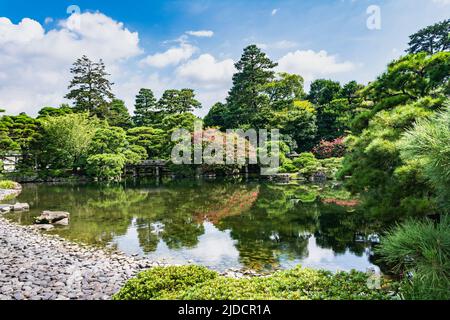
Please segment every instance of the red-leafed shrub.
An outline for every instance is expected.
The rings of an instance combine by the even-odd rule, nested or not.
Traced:
[[[313,150],[313,154],[319,159],[335,158],[339,158],[344,156],[346,152],[346,148],[344,142],[344,137],[341,137],[336,139],[332,141],[326,141],[322,140]]]

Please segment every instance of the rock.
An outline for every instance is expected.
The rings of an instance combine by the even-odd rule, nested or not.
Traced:
[[[0,205],[0,213],[9,213],[11,211],[11,207],[13,206],[9,205],[2,205],[4,204]]]
[[[66,219],[68,220],[70,215],[68,212],[54,211],[43,211],[41,215],[42,216],[37,217],[35,222],[38,224],[55,224],[55,223],[60,221]]]
[[[64,218],[64,219],[58,221],[54,223],[54,225],[67,226],[69,225],[69,220],[68,218]]]
[[[54,226],[49,224],[38,224],[40,225],[36,225],[35,228],[39,230],[48,231],[54,228]]]
[[[17,203],[12,206],[12,210],[16,212],[27,211],[28,211],[30,207],[29,208],[29,204],[25,203]]]

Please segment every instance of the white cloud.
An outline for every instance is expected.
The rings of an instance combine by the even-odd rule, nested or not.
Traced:
[[[355,65],[350,61],[339,62],[337,56],[330,55],[324,50],[317,52],[310,50],[304,51],[297,50],[297,51],[288,53],[278,61],[279,65],[277,68],[280,71],[299,74],[303,76],[306,82],[309,82],[318,78],[351,71],[355,69]]]
[[[142,63],[158,68],[163,68],[169,66],[174,66],[179,64],[184,61],[188,60],[198,49],[194,46],[188,43],[181,43],[179,47],[173,47],[162,53],[155,53],[157,54],[147,56],[146,58],[142,60]]]
[[[186,34],[197,37],[207,37],[209,38],[214,36],[214,32],[210,30],[200,30],[198,31],[187,31]]]
[[[127,30],[122,24],[100,13],[84,13],[80,15],[73,15],[66,20],[61,21],[57,28],[46,32],[39,22],[25,17],[19,24],[13,24],[8,18],[0,18],[0,105],[11,113],[25,112],[33,114],[43,106],[47,105],[56,106],[63,102],[63,97],[67,92],[67,88],[70,78],[69,70],[72,63],[78,58],[85,54],[94,60],[103,58],[109,71],[116,69],[126,60],[141,54],[138,34]]]
[[[297,47],[298,47],[299,44],[296,42],[286,40],[282,40],[277,42],[269,44],[265,43],[261,43],[257,44],[257,46],[264,50],[269,49],[281,49],[279,50],[287,49],[291,49]]]
[[[177,68],[176,73],[177,75],[187,81],[197,85],[202,85],[206,87],[221,87],[230,84],[233,75],[236,71],[233,60],[232,59],[228,59],[221,61],[217,61],[211,54],[202,54],[196,59],[189,61]]]
[[[443,6],[450,5],[450,0],[432,0],[433,2]]]
[[[279,11],[279,9],[277,8],[275,9],[273,9],[271,13],[272,16],[275,16]]]
[[[45,24],[49,24],[53,22],[55,20],[51,17],[46,17],[44,21]]]

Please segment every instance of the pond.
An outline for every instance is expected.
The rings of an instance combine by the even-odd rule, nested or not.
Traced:
[[[116,248],[128,254],[144,256],[153,259],[179,264],[196,263],[221,271],[231,268],[240,268],[267,271],[292,268],[298,264],[309,267],[334,271],[355,269],[365,272],[370,266],[378,270],[371,258],[371,243],[362,240],[381,230],[385,226],[377,220],[371,222],[355,209],[319,200],[345,195],[345,191],[331,185],[312,185],[290,184],[285,185],[255,180],[146,180],[126,182],[114,185],[88,184],[27,184],[17,201],[30,203],[31,211],[21,214],[13,213],[6,216],[22,224],[31,224],[36,216],[44,210],[56,210],[71,212],[70,227],[59,227],[53,231],[65,238],[79,242]]]

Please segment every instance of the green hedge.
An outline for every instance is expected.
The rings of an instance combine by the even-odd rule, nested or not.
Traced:
[[[289,271],[280,271],[268,277],[260,277],[237,279],[224,277],[203,267],[195,266],[183,266],[181,267],[154,268],[140,274],[135,278],[130,280],[114,297],[115,300],[343,300],[388,299],[392,296],[388,291],[389,285],[382,280],[382,289],[370,289],[367,285],[367,275],[363,273],[354,271],[349,273],[343,272],[332,274],[331,272],[306,269],[299,267]]]

